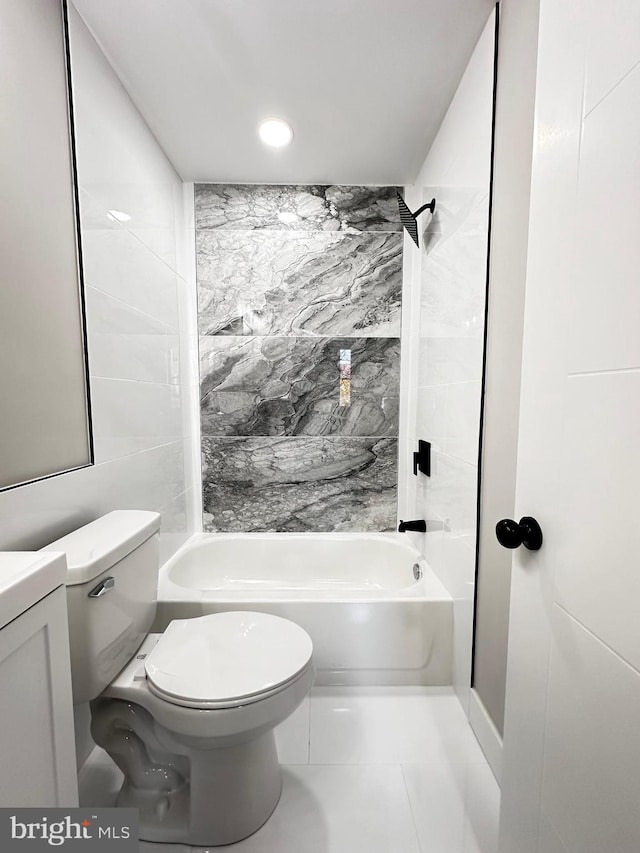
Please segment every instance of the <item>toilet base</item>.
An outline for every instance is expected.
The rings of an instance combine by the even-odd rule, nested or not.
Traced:
[[[145,841],[203,846],[218,846],[232,844],[254,833],[268,820],[280,798],[282,781],[273,728],[243,743],[209,749],[195,748],[156,724],[145,710],[133,704],[116,700],[94,705],[92,728],[94,738],[111,756],[126,776],[115,805],[139,809],[140,839]]]
[[[206,846],[228,845],[255,833],[268,819],[278,804],[282,787],[282,776],[277,754],[273,730],[252,741],[235,746],[198,752],[189,756],[190,772],[189,784],[170,794],[156,792],[155,801],[148,801],[147,793],[123,788],[116,803],[122,806],[134,806],[140,809],[140,839],[155,842],[167,842]]]

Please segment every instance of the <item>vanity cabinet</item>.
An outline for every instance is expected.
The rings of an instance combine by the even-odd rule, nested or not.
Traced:
[[[66,598],[63,582],[66,572],[66,562],[63,554],[51,554],[43,558],[41,554],[12,552],[0,554],[0,769],[0,807],[72,807],[78,804]]]

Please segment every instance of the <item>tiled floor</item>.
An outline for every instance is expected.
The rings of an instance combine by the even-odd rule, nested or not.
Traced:
[[[226,849],[239,853],[460,853],[496,853],[499,789],[453,693],[449,688],[318,688],[276,732],[284,779],[282,797],[272,817],[255,835]],[[80,775],[81,804],[112,806],[119,784],[119,772],[104,753],[95,752]],[[189,847],[143,843],[139,847],[145,853],[188,853]],[[208,848],[192,848],[199,853],[204,853]]]

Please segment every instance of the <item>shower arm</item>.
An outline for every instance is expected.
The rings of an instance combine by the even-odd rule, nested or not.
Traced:
[[[423,212],[428,209],[433,214],[435,210],[435,197],[430,202],[425,204],[418,209],[412,214],[416,218]]]

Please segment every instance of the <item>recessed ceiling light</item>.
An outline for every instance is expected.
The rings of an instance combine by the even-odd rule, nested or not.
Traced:
[[[281,119],[271,117],[263,120],[258,127],[258,132],[261,139],[264,143],[273,147],[283,147],[291,143],[293,136],[293,131],[290,125],[285,121]]]

